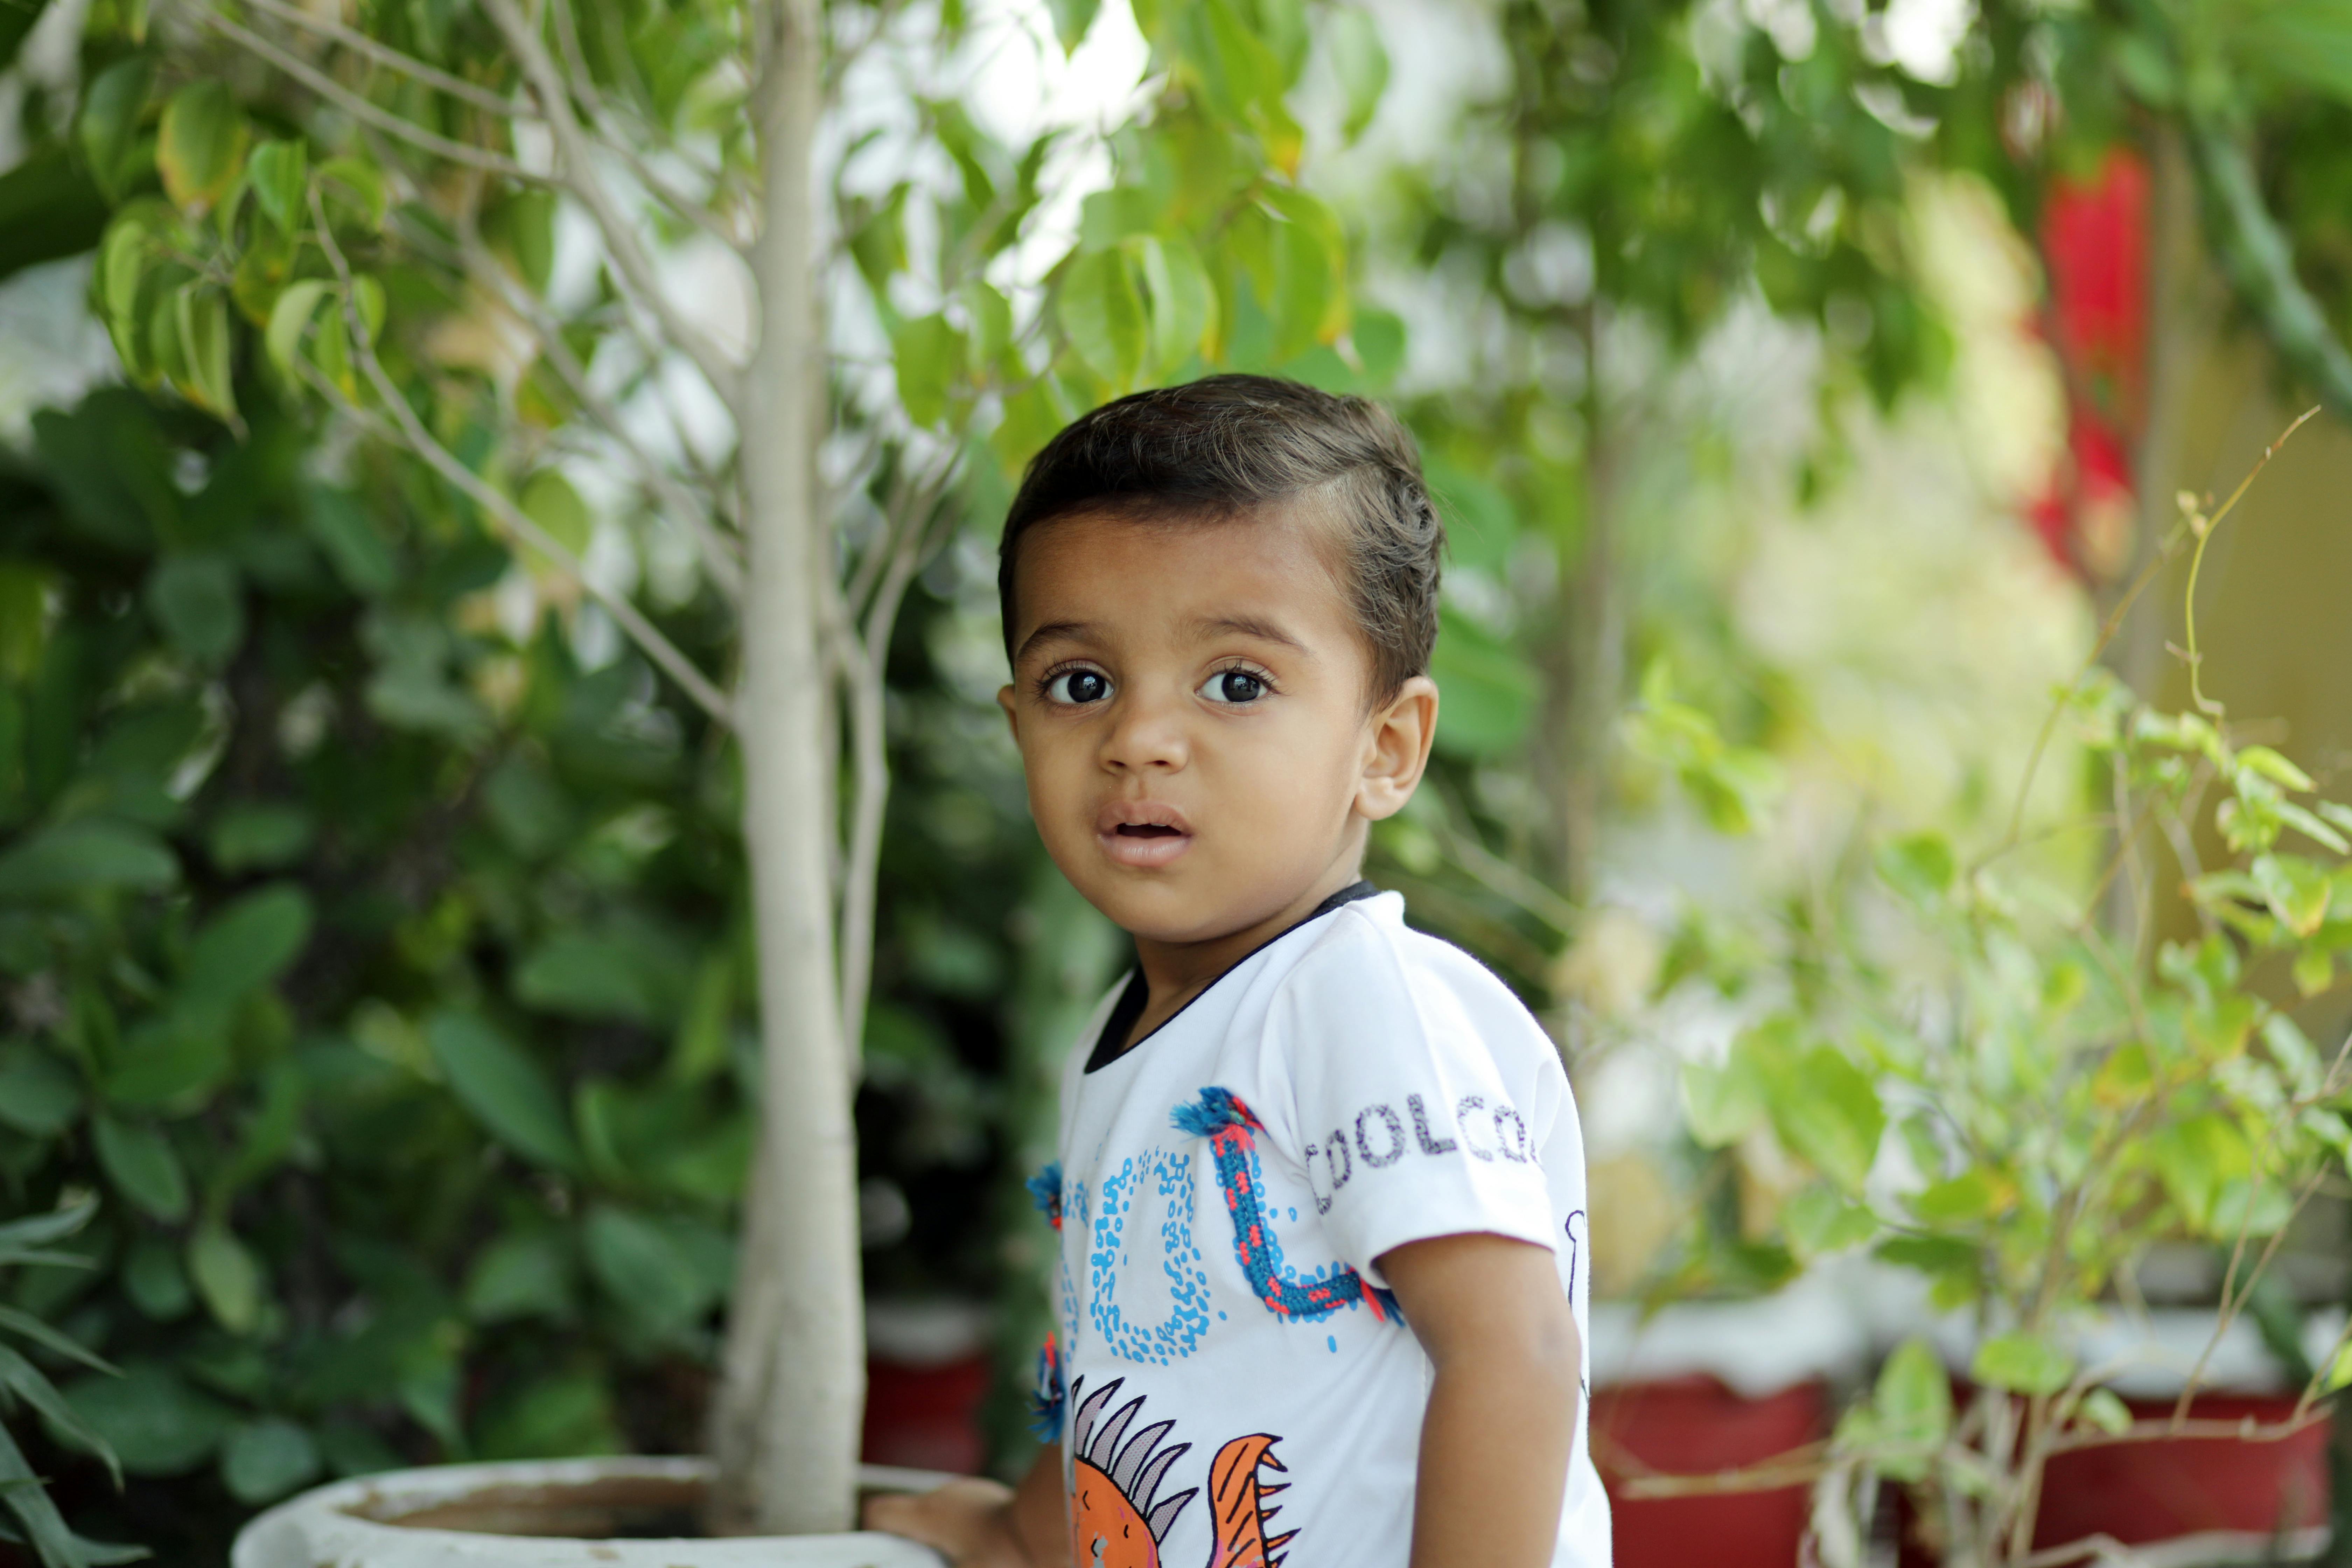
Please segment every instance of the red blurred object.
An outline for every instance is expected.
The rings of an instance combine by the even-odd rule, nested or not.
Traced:
[[[977,1414],[990,1383],[988,1358],[975,1354],[933,1364],[912,1365],[870,1357],[861,1458],[865,1462],[966,1474],[980,1473],[987,1458]]]
[[[1655,1472],[1695,1474],[1748,1468],[1813,1441],[1826,1432],[1827,1394],[1821,1383],[1804,1383],[1760,1399],[1745,1399],[1711,1376],[1694,1376],[1605,1387],[1593,1395],[1594,1451],[1611,1496],[1616,1568],[1683,1568],[1701,1563],[1715,1568],[1794,1568],[1808,1515],[1808,1490],[1801,1485],[1771,1491],[1664,1499],[1625,1499],[1620,1486],[1627,1458]]]
[[[2273,1542],[2284,1548],[2281,1560],[2300,1561],[2317,1549],[2315,1541],[2282,1539],[2324,1528],[2329,1522],[2328,1424],[2323,1420],[2277,1441],[2247,1441],[2233,1437],[2179,1437],[2106,1445],[2059,1454],[2047,1466],[2034,1540],[2038,1551],[2104,1534],[2128,1547],[2221,1532],[2244,1538],[2236,1543],[2216,1543],[2215,1560],[2271,1561]],[[2192,1403],[2194,1420],[2281,1426],[2293,1415],[2294,1396],[2205,1394]],[[1899,1568],[1931,1568],[1934,1561],[1913,1538],[1907,1496],[1897,1506],[1903,1531]],[[2126,1401],[2136,1421],[2169,1419],[2172,1401]],[[1955,1405],[1965,1404],[1971,1391],[1956,1384]]]
[[[2230,1437],[2168,1438],[2075,1450],[2054,1457],[2048,1467],[2036,1534],[2036,1547],[2059,1545],[2102,1532],[2129,1545],[2221,1530],[2263,1536],[2326,1525],[2329,1518],[2328,1426],[2324,1420],[2277,1441],[2246,1441]],[[2291,1396],[2207,1395],[2193,1402],[2192,1419],[2280,1425],[2291,1418],[2296,1401]],[[2169,1419],[2172,1402],[2126,1401],[2137,1420]]]
[[[2069,423],[2068,455],[2047,491],[2028,509],[2035,530],[2059,562],[2083,575],[2110,575],[2126,560],[2134,488],[2131,450],[2143,415],[2147,329],[2148,173],[2137,155],[2120,148],[2110,151],[2096,175],[2086,181],[2054,180],[2042,208],[2042,242],[2050,299],[2042,330],[2064,368]]]

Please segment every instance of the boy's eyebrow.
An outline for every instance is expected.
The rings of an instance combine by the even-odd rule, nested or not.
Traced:
[[[1034,629],[1014,653],[1013,663],[1016,666],[1025,659],[1033,649],[1042,643],[1059,640],[1080,641],[1095,641],[1095,626],[1091,623],[1064,621],[1045,624]]]
[[[1198,619],[1194,624],[1196,629],[1205,634],[1229,633],[1245,636],[1283,646],[1312,658],[1311,649],[1273,622],[1251,616],[1229,615]]]

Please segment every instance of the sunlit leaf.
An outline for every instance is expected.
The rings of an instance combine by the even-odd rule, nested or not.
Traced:
[[[1075,257],[1062,280],[1056,302],[1056,317],[1080,359],[1118,392],[1134,387],[1144,363],[1149,345],[1150,320],[1125,254],[1115,249]]]
[[[240,174],[247,134],[245,117],[227,84],[216,79],[206,79],[181,87],[166,103],[161,121],[156,157],[165,191],[174,204],[192,216],[201,216],[226,195]]]
[[[2074,1370],[2074,1359],[2044,1336],[2018,1331],[1994,1336],[1980,1344],[1971,1363],[1970,1376],[1988,1386],[2032,1394],[2050,1394],[2063,1387]]]

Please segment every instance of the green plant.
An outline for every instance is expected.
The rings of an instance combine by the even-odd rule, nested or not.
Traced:
[[[1334,215],[1297,180],[1304,137],[1288,107],[1317,32],[1298,0],[1191,0],[1142,13],[1163,90],[1087,128],[1045,127],[1003,146],[935,88],[968,37],[959,6],[919,39],[890,6],[649,0],[618,8],[486,1],[430,15],[367,7],[348,26],[273,0],[190,7],[186,34],[148,38],[142,11],[93,14],[94,74],[75,132],[116,207],[94,273],[92,300],[131,376],[239,428],[264,399],[397,457],[526,565],[541,601],[583,597],[698,714],[692,728],[734,742],[752,893],[741,985],[761,1022],[758,1154],[750,1168],[713,1417],[714,1518],[728,1529],[837,1530],[851,1521],[861,1390],[854,1100],[875,951],[878,865],[890,784],[887,668],[911,582],[964,521],[966,487],[993,485],[1071,414],[1118,391],[1220,363],[1298,363],[1347,381],[1392,368],[1402,346],[1395,319],[1351,310],[1346,240]],[[642,562],[658,533],[691,554],[678,591],[705,641],[684,647],[662,606],[588,563],[598,524],[577,482],[593,473],[629,499],[616,537]],[[1048,182],[1084,142],[1112,162],[1118,182],[1086,203],[1076,242],[1045,230]],[[1338,79],[1358,125],[1376,103],[1386,66],[1360,16],[1342,16]],[[471,1033],[435,1048],[453,1080],[511,1081],[499,1053]],[[696,261],[744,286],[740,321],[722,324],[671,268]],[[518,1143],[541,1163],[589,1162],[553,1135],[541,1105]],[[588,275],[579,289],[557,278],[567,219]],[[1087,33],[1091,4],[1054,12],[1066,52]],[[852,329],[829,335],[822,306],[839,300]]]
[[[2307,998],[2333,989],[2352,939],[2352,806],[2313,796],[2313,781],[2275,749],[2237,740],[2195,681],[2196,711],[2168,714],[2131,695],[2094,661],[2063,695],[2042,736],[2066,722],[2105,773],[2113,812],[2042,830],[2108,837],[2114,853],[2087,888],[2034,859],[2018,826],[1972,858],[1935,832],[1871,837],[1853,872],[1830,879],[1812,918],[1715,973],[1716,983],[1780,999],[1717,1064],[1686,1067],[1683,1079],[1690,1135],[1713,1150],[1767,1136],[1811,1176],[1769,1212],[1690,1252],[1670,1289],[1775,1279],[1822,1258],[1858,1249],[1925,1276],[1937,1309],[1968,1310],[1977,1331],[1967,1402],[1956,1409],[1941,1361],[1925,1339],[1905,1343],[1825,1447],[1797,1468],[1818,1478],[1816,1529],[1825,1561],[1850,1560],[1881,1480],[1911,1488],[1927,1536],[1946,1562],[1987,1567],[2091,1556],[2095,1542],[2034,1550],[2040,1478],[2055,1453],[2189,1432],[2263,1441],[2324,1417],[2315,1401],[2348,1379],[2344,1347],[2320,1365],[2284,1424],[2253,1430],[2194,1418],[2201,1357],[2168,1419],[2137,1421],[2105,1384],[2122,1368],[2078,1360],[2076,1331],[2156,1241],[2194,1237],[2225,1256],[2215,1342],[2250,1305],[2292,1222],[2352,1151],[2352,1044],[2323,1055],[2294,1023],[2282,987]],[[2202,928],[2193,940],[2154,942],[2148,925],[2158,855],[2173,858]],[[2184,497],[2184,520],[2140,584],[2190,549],[2189,582],[2236,497],[2210,514]],[[2208,824],[2226,848],[2224,864],[2202,864],[2198,830]],[[2199,668],[2192,600],[2186,659]],[[2111,919],[2120,884],[2127,920]]]
[[[121,1472],[111,1447],[69,1405],[46,1373],[6,1339],[102,1373],[118,1375],[110,1364],[33,1314],[17,1308],[0,1309],[0,1417],[35,1414],[49,1422],[62,1438],[105,1462],[120,1486]],[[0,1424],[0,1500],[16,1518],[14,1527],[0,1521],[0,1542],[32,1546],[44,1568],[84,1568],[136,1561],[149,1555],[143,1548],[113,1546],[86,1540],[72,1532],[47,1493],[44,1483],[4,1424]],[[56,1211],[0,1225],[0,1268],[89,1268],[91,1261],[80,1254],[56,1249],[54,1245],[79,1232],[97,1212],[95,1200],[85,1198]]]

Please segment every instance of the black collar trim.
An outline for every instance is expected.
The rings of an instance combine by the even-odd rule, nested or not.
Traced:
[[[1368,880],[1360,880],[1328,896],[1301,920],[1252,949],[1147,1035],[1129,1045],[1121,1044],[1143,1013],[1150,994],[1139,965],[1131,971],[1127,984],[1097,1039],[1084,1070],[1090,1074],[1123,1058],[1165,1029],[1242,963],[1302,927],[1349,903],[1378,895],[1379,889]]]

